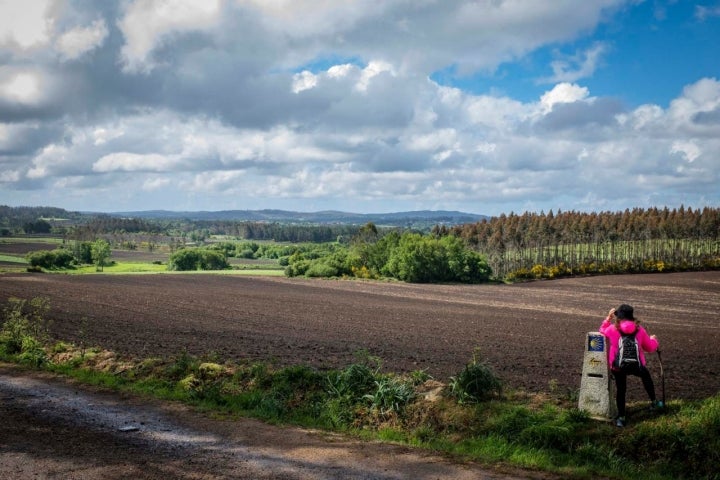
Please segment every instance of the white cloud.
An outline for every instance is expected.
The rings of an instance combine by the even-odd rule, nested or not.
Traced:
[[[51,144],[42,149],[42,151],[33,160],[32,165],[27,172],[27,178],[32,179],[41,179],[50,175],[58,166],[65,165],[72,156],[69,148],[61,145]]]
[[[0,68],[0,97],[4,97],[11,101],[26,104],[34,104],[39,103],[42,97],[42,76],[38,71],[26,70],[8,71]]]
[[[681,96],[673,100],[670,104],[663,128],[671,128],[675,131],[694,136],[703,136],[716,137],[720,135],[720,81],[713,78],[704,78],[684,88]],[[713,115],[719,118],[715,121],[705,122],[698,121],[708,116],[713,117]]]
[[[693,162],[702,154],[701,150],[695,142],[691,141],[676,141],[672,143],[670,150],[670,154],[679,154],[689,163]]]
[[[720,143],[720,81],[706,77],[688,84],[676,98],[633,107],[599,92],[600,79],[582,84],[606,60],[610,41],[593,41],[590,34],[628,3],[624,0],[493,1],[321,0],[128,0],[117,4],[65,2],[37,3],[28,32],[0,24],[0,52],[7,61],[0,69],[0,161],[2,165],[0,201],[14,201],[20,193],[44,188],[48,201],[67,198],[68,191],[84,192],[114,206],[114,199],[149,198],[175,206],[279,207],[315,205],[319,208],[382,209],[432,206],[476,211],[508,205],[533,207],[568,200],[562,209],[627,203],[653,195],[659,185],[672,187],[680,195],[716,199],[720,179],[716,164]],[[534,71],[523,87],[509,77],[506,88],[500,79],[533,65],[554,47],[558,53],[545,92],[539,91]],[[616,192],[609,199],[604,188],[620,175],[637,187],[636,192]],[[468,88],[460,74],[473,73],[468,81],[490,79],[496,88],[479,82]],[[433,81],[442,71],[454,77],[443,86]],[[541,56],[524,56],[542,47]],[[10,4],[0,0],[0,12]]]
[[[446,129],[435,130],[427,133],[411,135],[406,144],[407,148],[411,150],[420,151],[434,152],[438,150],[457,147],[457,132],[453,129],[448,128]]]
[[[50,7],[56,2],[52,0],[0,0],[0,46],[16,46],[22,49],[28,49],[43,46],[49,42],[52,28],[52,21],[48,16]]]
[[[166,177],[153,177],[145,180],[142,185],[142,190],[148,192],[152,191],[161,190],[167,187],[171,186],[171,180]]]
[[[68,31],[59,36],[56,42],[56,48],[62,58],[69,60],[77,59],[86,53],[100,46],[108,35],[108,29],[103,19],[94,21],[90,26],[84,28],[80,27],[75,28]]]
[[[292,89],[293,93],[297,93],[314,88],[317,84],[318,80],[317,76],[306,70],[297,74],[293,75],[293,82]]]
[[[122,137],[124,135],[124,131],[122,129],[109,127],[108,128],[100,127],[91,132],[94,139],[94,145],[99,146],[103,145],[109,141]]]
[[[125,44],[121,50],[122,59],[128,72],[149,71],[154,67],[155,62],[151,57],[151,52],[169,36],[175,33],[183,33],[206,30],[215,25],[219,18],[221,4],[221,0],[204,0],[200,2],[192,0],[134,0],[126,4],[124,15],[117,23],[125,38]]]
[[[540,103],[544,112],[548,112],[552,110],[554,105],[562,103],[571,103],[587,99],[589,95],[589,90],[585,87],[581,87],[575,84],[565,82],[558,84],[551,90],[543,94],[540,100]]]
[[[363,92],[366,92],[370,83],[374,77],[386,72],[394,76],[395,74],[392,65],[386,62],[380,61],[371,61],[362,71],[360,78],[356,85],[356,89]]]
[[[11,183],[19,181],[21,177],[19,170],[5,170],[0,172],[0,183]]]
[[[246,182],[241,182],[243,174],[238,171],[218,171],[214,172],[203,172],[195,175],[191,183],[186,187],[191,191],[200,193],[207,192],[222,192],[235,191],[246,188],[248,186]]]
[[[104,173],[116,171],[131,172],[139,171],[148,172],[156,172],[171,171],[178,163],[176,158],[153,153],[149,154],[140,154],[125,152],[119,152],[106,155],[101,158],[92,165],[92,170],[95,172]]]
[[[348,0],[339,2],[335,0],[235,0],[235,4],[260,12],[259,18],[266,28],[299,39],[324,35],[333,35],[348,30],[365,19],[381,17],[387,9],[391,8],[394,1],[382,2],[377,2],[373,0]]]
[[[553,61],[551,65],[553,72],[552,76],[541,80],[542,83],[575,82],[580,79],[590,77],[593,75],[602,57],[608,50],[607,45],[601,42],[597,42],[586,50],[580,53]]]

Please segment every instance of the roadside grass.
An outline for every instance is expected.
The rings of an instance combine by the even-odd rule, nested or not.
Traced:
[[[216,354],[201,358],[182,352],[171,358],[128,358],[109,351],[47,339],[44,316],[49,307],[47,301],[9,299],[0,330],[0,360],[73,377],[79,381],[109,389],[186,403],[211,414],[226,417],[253,417],[275,424],[296,425],[339,432],[363,439],[396,442],[443,453],[457,459],[497,466],[512,466],[555,474],[562,478],[671,479],[717,479],[720,454],[720,395],[700,401],[671,401],[662,416],[648,411],[644,403],[628,405],[632,423],[624,429],[590,419],[586,413],[577,409],[571,395],[533,394],[498,389],[497,380],[477,355],[446,385],[419,371],[401,375],[384,371],[381,359],[359,351],[355,363],[339,370],[322,371],[303,365],[283,367],[261,362],[226,362]],[[458,382],[460,378],[475,378],[474,382]]]

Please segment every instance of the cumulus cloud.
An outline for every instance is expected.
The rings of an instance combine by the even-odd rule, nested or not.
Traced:
[[[671,144],[670,153],[673,154],[679,154],[689,163],[691,163],[701,155],[701,150],[695,142],[689,141],[676,141]]]
[[[62,58],[69,60],[77,59],[86,53],[100,46],[108,34],[108,30],[104,20],[100,19],[93,22],[90,26],[73,28],[59,36],[56,43],[56,48]]]
[[[582,87],[576,84],[572,84],[563,82],[553,87],[553,89],[543,94],[540,100],[543,111],[546,113],[552,110],[554,105],[565,103],[571,103],[586,99],[590,93],[586,87]]]
[[[52,19],[48,17],[53,0],[27,0],[23,1],[3,0],[0,4],[0,38],[0,46],[4,46],[26,50],[39,47],[45,45],[49,42],[51,33]]]
[[[542,83],[573,82],[592,76],[602,58],[602,55],[606,53],[608,49],[607,45],[601,42],[597,42],[586,50],[571,56],[566,56],[551,62],[551,67],[553,71],[553,76],[541,80]]]
[[[41,86],[42,81],[41,76],[38,72],[30,70],[23,70],[9,71],[3,68],[0,72],[0,96],[8,101],[26,104],[33,104],[39,101],[42,93]]]
[[[0,69],[0,202],[9,202],[18,191],[34,191],[64,207],[69,197],[80,203],[97,196],[92,208],[115,209],[162,208],[193,209],[256,208],[301,208],[363,210],[450,208],[485,213],[512,205],[539,210],[562,195],[564,208],[605,208],[650,197],[660,186],[676,193],[674,198],[717,198],[718,172],[715,164],[720,144],[720,82],[713,78],[696,78],[666,104],[630,105],[595,92],[587,80],[604,64],[610,44],[597,41],[584,48],[563,47],[627,4],[624,0],[485,1],[404,1],[216,0],[207,2],[131,0],[117,4],[80,2],[34,2],[25,17],[18,17],[28,30],[0,24],[0,53],[7,61]],[[560,45],[552,62],[553,73],[532,97],[437,84],[432,74],[441,69],[490,75],[537,48]],[[605,185],[625,177],[634,189],[607,197]],[[0,19],[11,3],[0,0]],[[139,196],[157,203],[131,204]]]
[[[149,171],[153,172],[170,171],[177,164],[177,160],[170,157],[157,154],[140,154],[125,152],[118,152],[106,155],[101,158],[92,165],[92,170],[101,173],[117,171],[131,172],[142,171]]]
[[[152,0],[136,0],[128,3],[123,16],[117,23],[125,38],[125,44],[122,48],[121,54],[126,70],[131,72],[151,70],[156,63],[151,54],[154,50],[171,36],[192,32],[201,32],[212,27],[217,22],[221,4],[221,0],[206,0],[199,2],[192,0],[169,0],[160,2]]]

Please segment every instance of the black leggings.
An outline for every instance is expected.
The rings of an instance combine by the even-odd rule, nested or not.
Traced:
[[[654,384],[649,370],[645,366],[640,366],[633,369],[617,371],[612,371],[616,384],[616,401],[619,418],[625,416],[626,408],[627,375],[637,376],[641,378],[643,385],[651,401],[655,401],[656,397],[655,393]]]

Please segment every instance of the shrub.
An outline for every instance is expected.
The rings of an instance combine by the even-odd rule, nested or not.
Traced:
[[[225,372],[223,367],[216,363],[206,362],[200,364],[197,368],[195,372],[187,376],[179,382],[179,386],[190,394],[192,398],[201,399],[211,398],[219,401],[220,389],[222,385],[222,378]]]
[[[393,412],[400,413],[404,408],[408,404],[415,398],[415,392],[411,383],[400,378],[386,375],[374,381],[374,389],[369,393],[364,395],[363,398],[369,401],[372,408],[384,415]]]
[[[368,365],[356,363],[350,365],[343,370],[330,372],[327,376],[326,380],[328,393],[332,396],[337,397],[345,397],[356,400],[360,398],[371,390],[376,379],[376,374]]]
[[[477,403],[501,394],[502,390],[502,383],[491,370],[489,366],[484,363],[478,361],[475,354],[471,363],[467,364],[459,374],[450,378],[449,386],[451,395],[457,399],[458,403],[462,404],[471,403]]]
[[[26,259],[31,267],[49,269],[49,270],[71,268],[75,265],[75,258],[71,252],[63,249],[56,249],[51,251],[46,250],[42,250],[31,252],[26,255]]]
[[[27,335],[22,338],[21,347],[18,358],[23,363],[29,364],[34,366],[39,367],[46,363],[48,359],[47,355],[40,341],[37,338]]]
[[[338,269],[331,265],[317,261],[311,263],[309,267],[305,273],[305,276],[312,278],[322,278],[335,277],[339,275]]]
[[[218,251],[198,248],[188,248],[179,250],[170,256],[168,263],[168,270],[181,271],[204,270],[221,270],[226,269],[230,266],[225,257],[222,253]]]
[[[47,360],[43,345],[47,339],[48,324],[44,317],[49,308],[49,303],[46,298],[36,297],[31,300],[29,304],[26,300],[15,298],[10,298],[4,310],[4,322],[0,334],[0,347],[6,354],[17,355],[22,362],[29,363],[39,366]]]

